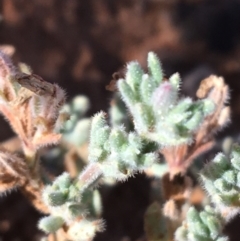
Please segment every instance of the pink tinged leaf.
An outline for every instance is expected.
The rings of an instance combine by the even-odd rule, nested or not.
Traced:
[[[102,171],[101,166],[99,163],[92,163],[88,165],[85,170],[83,170],[79,177],[78,181],[81,187],[84,188],[88,187],[89,186],[98,178],[102,175]]]
[[[176,102],[177,96],[177,92],[174,86],[170,83],[166,81],[162,83],[159,86],[154,92],[152,96],[152,100],[153,104],[156,108],[163,108],[161,107],[167,108],[174,104]]]

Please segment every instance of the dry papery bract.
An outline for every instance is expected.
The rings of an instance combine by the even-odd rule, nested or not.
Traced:
[[[20,139],[25,156],[29,161],[34,163],[35,156],[38,149],[43,146],[57,143],[60,139],[61,135],[57,131],[66,118],[63,112],[59,114],[60,109],[65,101],[65,92],[57,85],[48,83],[42,80],[40,82],[41,86],[37,86],[35,87],[42,90],[47,86],[51,91],[44,93],[43,92],[35,93],[30,89],[26,83],[27,81],[32,88],[36,83],[32,76],[22,73],[13,66],[8,56],[1,52],[0,53],[0,107],[0,111],[9,122],[13,129]],[[21,78],[25,78],[25,83],[24,87],[19,84]]]
[[[177,174],[180,173],[184,174],[193,161],[196,157],[212,148],[214,145],[214,134],[228,123],[230,119],[230,108],[226,105],[229,98],[229,93],[228,86],[224,82],[223,78],[212,75],[202,81],[199,88],[197,92],[197,97],[201,99],[204,98],[208,98],[214,102],[215,106],[215,111],[204,119],[204,121],[200,127],[194,135],[193,142],[190,144],[178,145],[180,146],[167,147],[161,150],[161,152],[164,156],[169,166],[169,170],[172,177]]]
[[[6,151],[2,152],[1,165],[3,170],[2,174],[4,179],[2,190],[6,191],[9,188],[20,186],[21,191],[25,194],[36,208],[43,212],[47,213],[47,207],[42,203],[41,193],[43,185],[39,176],[39,159],[38,150],[42,147],[59,142],[61,135],[57,132],[67,117],[65,113],[60,113],[60,110],[65,101],[65,93],[58,85],[48,83],[35,75],[22,73],[18,68],[13,65],[8,55],[0,50],[0,112],[8,121],[20,140],[22,148],[23,154],[21,158],[14,155]],[[24,79],[24,85],[20,84],[22,79]],[[44,92],[45,87],[50,91]],[[33,90],[34,85],[38,91]]]

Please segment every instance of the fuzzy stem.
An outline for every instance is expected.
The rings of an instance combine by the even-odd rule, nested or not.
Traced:
[[[27,165],[28,165],[31,172],[32,173],[36,174],[37,172],[38,174],[38,169],[39,157],[38,152],[34,149],[30,147],[26,146],[28,145],[23,144],[23,151]]]
[[[94,183],[101,177],[103,173],[101,169],[101,165],[98,163],[90,163],[86,168],[80,175],[78,179],[78,183],[77,185],[82,188],[86,188],[90,186]]]
[[[24,194],[36,209],[43,213],[48,214],[49,212],[48,208],[44,203],[42,200],[42,191],[44,187],[40,177],[39,166],[39,161],[40,159],[39,154],[37,151],[27,147],[26,145],[23,145],[23,151],[25,158],[25,160],[29,168],[29,171],[31,176],[21,188],[22,193]]]

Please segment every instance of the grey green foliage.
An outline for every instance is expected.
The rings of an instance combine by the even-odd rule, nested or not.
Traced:
[[[86,233],[90,231],[94,233],[100,229],[103,223],[99,217],[101,214],[101,200],[100,195],[98,191],[91,188],[85,189],[79,187],[78,179],[74,180],[71,179],[68,173],[63,173],[54,181],[52,185],[47,186],[44,191],[43,196],[44,201],[51,211],[51,215],[47,217],[42,218],[39,223],[39,228],[47,233],[54,232],[61,228],[64,223],[74,223],[74,230],[70,230],[76,237],[80,237],[80,233],[76,233],[76,227],[78,227],[79,231],[81,230],[83,236],[84,236],[83,229]],[[77,241],[83,240],[80,238],[73,239]],[[96,219],[98,219],[98,222],[96,226]],[[94,225],[91,225],[92,221]]]
[[[57,216],[49,216],[42,218],[39,223],[38,226],[40,229],[47,233],[51,233],[55,232],[60,228],[61,228],[64,223],[64,221],[61,217]]]
[[[64,127],[62,130],[62,139],[77,146],[79,146],[88,141],[91,122],[90,118],[88,118],[84,117],[86,113],[89,109],[90,107],[90,103],[87,97],[83,96],[84,95],[80,95],[75,97],[72,101],[64,106],[63,110],[69,111],[67,112],[70,113],[70,120],[66,122]]]
[[[207,192],[211,201],[214,205],[214,209],[212,208],[206,207],[204,211],[200,212],[193,208],[190,209],[187,215],[187,221],[176,231],[176,241],[183,241],[194,240],[199,241],[211,241],[228,240],[228,238],[221,235],[224,225],[240,211],[240,173],[239,175],[240,167],[240,146],[235,144],[232,149],[230,155],[225,155],[222,153],[217,154],[213,160],[207,164],[205,166],[201,172],[200,177],[203,186]]]
[[[204,210],[199,212],[193,207],[191,207],[188,211],[186,220],[180,228],[178,228],[175,234],[175,239],[178,241],[228,241],[228,238],[222,234],[223,225],[223,221],[221,217],[217,214],[216,213],[214,209],[209,206],[206,206]]]
[[[76,179],[71,179],[67,173],[62,174],[50,185],[46,187],[43,193],[44,201],[49,208],[51,215],[42,219],[39,224],[40,228],[46,232],[54,232],[63,225],[63,222],[69,226],[69,232],[72,241],[79,241],[92,240],[96,232],[102,230],[103,223],[98,217],[101,212],[100,197],[98,192],[93,189],[101,178],[112,178],[116,180],[125,180],[130,176],[151,167],[158,167],[157,173],[161,175],[166,166],[157,165],[159,147],[178,145],[191,142],[195,131],[199,128],[204,118],[214,110],[214,104],[208,99],[193,101],[189,98],[179,99],[178,93],[180,84],[180,78],[178,74],[172,75],[168,81],[163,80],[163,73],[159,60],[153,52],[148,54],[148,75],[143,71],[137,62],[132,62],[127,65],[126,77],[118,81],[119,94],[123,102],[116,96],[115,102],[110,111],[110,126],[107,122],[106,113],[100,112],[92,118],[90,131],[90,119],[81,119],[88,109],[89,103],[85,97],[76,97],[71,104],[64,106],[72,114],[71,119],[67,122],[63,131],[63,139],[77,147],[90,138],[88,164]],[[134,129],[130,126],[133,121]]]
[[[215,108],[213,102],[207,99],[199,100],[195,102],[188,98],[179,99],[178,94],[181,82],[179,74],[175,74],[170,77],[168,82],[163,79],[163,73],[160,62],[154,53],[150,52],[148,55],[148,64],[149,74],[145,73],[137,62],[132,62],[127,65],[127,71],[125,79],[120,79],[118,82],[118,87],[122,98],[126,104],[134,120],[135,129],[139,135],[147,139],[157,142],[160,146],[179,145],[185,143],[190,143],[192,140],[192,135],[200,126],[205,116],[213,112],[214,108]]]
[[[223,208],[230,207],[239,209],[240,205],[240,148],[238,145],[234,145],[231,153],[229,157],[221,153],[217,154],[213,161],[207,164],[204,168],[201,173],[201,177],[202,183],[204,187],[208,193],[211,199],[214,204],[221,209]]]
[[[112,127],[116,127],[119,126],[124,125],[126,131],[132,130],[132,122],[128,113],[127,107],[120,97],[119,93],[115,93],[117,94],[114,94],[109,111],[110,123]]]
[[[104,113],[100,112],[94,116],[92,123],[91,131],[90,135],[89,154],[89,162],[97,162],[101,163],[101,167],[103,176],[115,178],[119,180],[123,180],[137,171],[142,171],[157,161],[157,155],[153,152],[149,152],[145,153],[143,149],[146,149],[147,144],[134,132],[127,133],[123,126],[112,128],[108,126],[104,117]]]

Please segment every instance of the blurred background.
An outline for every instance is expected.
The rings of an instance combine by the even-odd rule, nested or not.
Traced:
[[[90,98],[92,105],[89,115],[101,110],[107,110],[112,94],[105,86],[111,81],[113,72],[124,70],[125,63],[132,60],[138,60],[142,66],[146,66],[146,56],[149,51],[155,51],[162,62],[166,77],[175,72],[179,72],[183,80],[182,94],[194,97],[200,81],[211,74],[216,74],[224,77],[231,90],[232,124],[218,136],[233,136],[239,140],[240,116],[240,0],[104,0],[0,0],[0,44],[14,45],[16,51],[13,57],[15,62],[24,62],[31,66],[34,72],[50,82],[56,82],[67,91],[69,99],[78,94],[84,94]],[[143,230],[143,223],[142,216],[149,202],[148,193],[149,181],[143,175],[139,175],[136,179],[131,179],[128,183],[120,184],[104,199],[104,216],[107,226],[107,230],[98,236],[95,240],[142,240]],[[36,227],[36,223],[40,215],[32,208],[18,192],[14,192],[0,198],[0,239],[5,241],[38,240],[41,234]],[[13,135],[7,123],[1,118],[0,123],[1,141]]]

